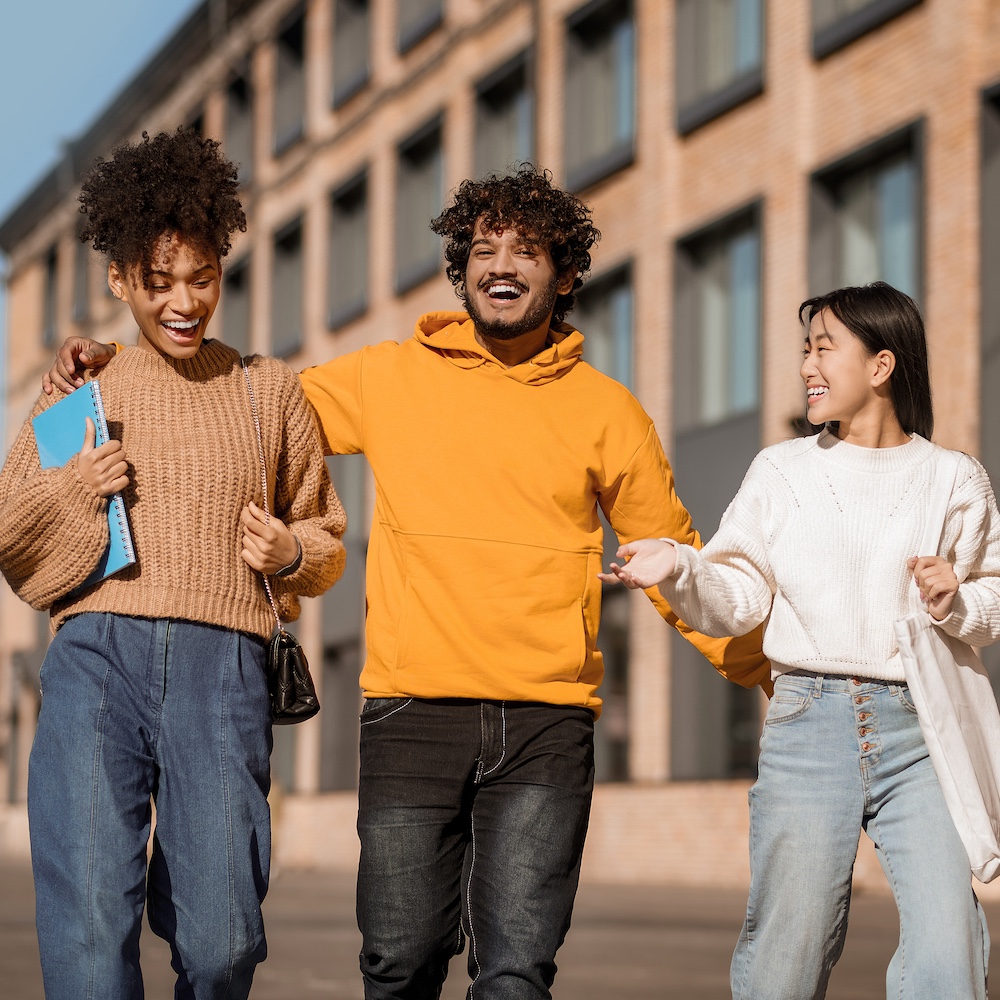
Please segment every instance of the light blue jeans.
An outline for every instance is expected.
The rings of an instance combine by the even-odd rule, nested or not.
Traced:
[[[143,987],[139,964],[139,932],[146,902],[152,929],[171,944],[177,1000],[242,1000],[249,992],[255,966],[267,954],[260,905],[267,888],[270,844],[268,794],[271,733],[262,640],[239,632],[196,623],[88,612],[69,619],[55,636],[42,667],[42,706],[29,765],[28,808],[39,942],[46,1000],[142,1000]],[[147,885],[147,853],[151,797],[156,801],[157,823]]]
[[[795,674],[778,677],[763,731],[758,779],[749,794],[751,884],[747,915],[731,965],[733,1000],[819,1000],[825,996],[830,974],[842,951],[848,922],[853,867],[861,828],[870,836],[896,901],[900,917],[900,942],[887,971],[887,998],[906,1000],[985,1000],[989,941],[985,918],[972,889],[969,861],[947,810],[906,685],[867,680]]]

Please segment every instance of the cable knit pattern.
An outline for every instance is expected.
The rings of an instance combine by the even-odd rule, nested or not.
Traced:
[[[134,565],[77,594],[72,592],[85,580],[107,545],[106,503],[78,476],[75,459],[62,469],[41,470],[30,421],[25,424],[0,475],[0,568],[17,594],[35,608],[51,610],[53,632],[69,616],[87,611],[107,611],[134,616],[186,619],[268,636],[275,625],[260,576],[242,561],[240,512],[252,500],[262,507],[256,436],[239,354],[218,341],[206,340],[194,358],[179,361],[137,348],[122,350],[98,375],[111,436],[122,441],[132,480],[124,495],[138,560]],[[345,515],[327,474],[315,418],[296,375],[279,360],[254,356],[248,364],[261,422],[272,512],[284,521],[300,541],[303,559],[294,573],[271,581],[284,620],[298,618],[298,596],[316,596],[334,584],[343,572]],[[52,405],[58,398],[41,394],[32,415]]]
[[[951,613],[941,624],[944,631],[978,647],[1000,639],[1000,518],[987,473],[975,459],[960,454],[960,469],[949,507],[940,553],[919,553],[937,463],[944,450],[917,436],[899,448],[873,449],[850,445],[824,430],[819,436],[788,441],[761,451],[752,464],[716,535],[701,551],[679,544],[675,575],[659,589],[684,620],[708,635],[743,634],[766,620],[763,650],[772,663],[772,677],[796,669],[839,675],[904,680],[892,623],[912,611],[911,575],[905,564],[910,556],[940,554],[953,563],[961,586]]]

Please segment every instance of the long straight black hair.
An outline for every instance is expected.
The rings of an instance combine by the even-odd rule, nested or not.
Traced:
[[[905,433],[915,433],[929,440],[933,432],[933,416],[925,329],[918,307],[910,297],[886,283],[879,281],[868,285],[844,287],[807,300],[798,308],[799,319],[807,327],[816,315],[827,309],[853,334],[859,339],[870,356],[885,350],[892,352],[896,363],[889,381],[889,391],[896,415]]]

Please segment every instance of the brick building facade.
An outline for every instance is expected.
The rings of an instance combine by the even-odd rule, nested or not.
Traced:
[[[104,264],[76,241],[78,181],[92,160],[126,137],[187,124],[220,139],[240,168],[249,223],[224,266],[224,294],[213,332],[239,348],[279,354],[297,369],[384,338],[406,338],[421,311],[458,307],[427,224],[460,180],[530,158],[591,203],[603,239],[573,317],[587,338],[586,358],[631,387],[656,422],[676,471],[679,491],[705,535],[710,534],[757,448],[789,436],[803,411],[796,306],[807,294],[882,277],[914,294],[924,309],[930,340],[939,442],[977,454],[1000,475],[1000,395],[982,390],[1000,370],[1000,284],[990,277],[1000,252],[1000,6],[980,0],[205,0],[104,113],[0,225],[0,246],[8,255],[7,447],[29,408],[55,345],[72,332],[129,341],[131,319],[103,291]],[[666,628],[642,597],[613,591],[606,600],[602,642],[609,670],[598,740],[599,786],[587,865],[591,877],[740,882],[745,878],[745,790],[753,772],[762,698],[726,684]],[[286,860],[351,865],[364,554],[372,486],[362,458],[331,459],[331,469],[351,517],[349,574],[331,593],[306,605],[298,630],[323,687],[324,711],[314,723],[276,732],[278,851]],[[21,843],[26,769],[45,623],[4,589],[0,593],[0,843]],[[719,872],[718,856],[734,858],[731,870]]]

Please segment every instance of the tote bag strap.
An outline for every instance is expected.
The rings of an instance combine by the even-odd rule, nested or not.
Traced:
[[[928,518],[917,556],[938,555],[948,510],[950,504],[959,470],[959,462],[957,456],[950,450],[942,449],[932,487]],[[911,601],[916,610],[923,610],[923,605],[920,601],[918,587],[911,577]]]

